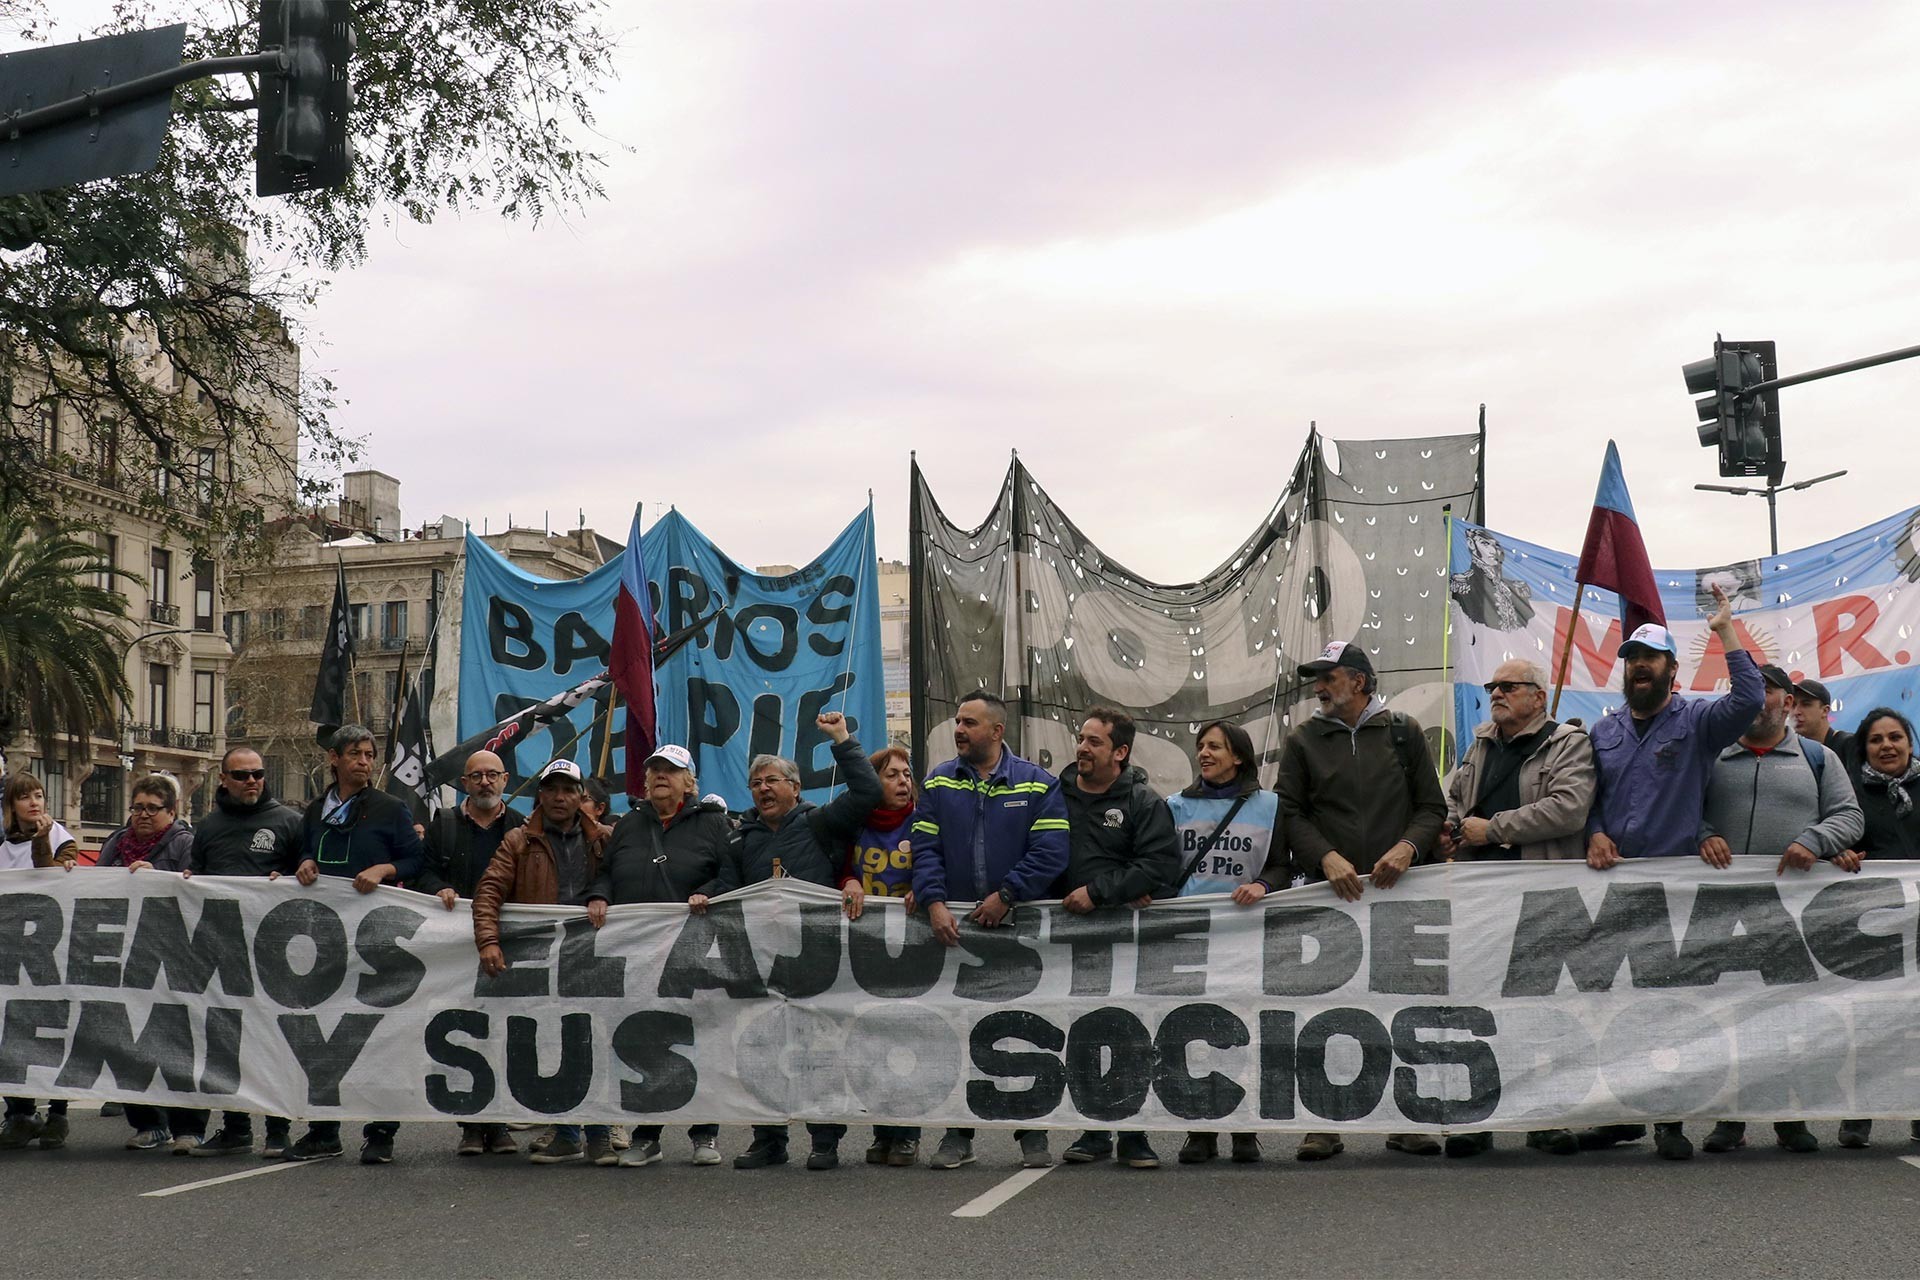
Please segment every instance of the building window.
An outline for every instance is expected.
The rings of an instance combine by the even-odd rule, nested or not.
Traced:
[[[172,446],[164,441],[154,444],[154,458],[152,474],[152,486],[158,500],[165,501],[171,492],[172,472]]]
[[[329,611],[328,606],[316,605],[302,606],[298,627],[297,638],[301,640],[316,640],[324,638],[327,618]]]
[[[214,570],[211,561],[203,558],[196,558],[194,565],[195,594],[194,599],[194,630],[211,633],[214,628]]]
[[[196,496],[202,509],[211,506],[213,500],[216,462],[216,450],[202,447],[198,450],[196,463],[195,478]]]
[[[166,606],[172,603],[171,552],[155,546],[151,553],[149,592],[151,601],[157,606]]]
[[[408,605],[406,601],[392,601],[385,604],[383,610],[383,633],[389,640],[404,640],[408,633]]]
[[[118,425],[108,420],[99,424],[92,436],[89,454],[95,480],[105,487],[114,488],[118,486]]]
[[[58,401],[50,401],[41,406],[38,429],[38,445],[44,457],[51,458],[58,452]]]
[[[117,827],[122,824],[126,816],[123,804],[123,770],[118,766],[96,765],[82,785],[81,810],[81,822],[93,825]]]
[[[45,793],[46,811],[54,820],[64,822],[67,815],[67,780],[63,761],[56,759],[32,761],[30,768],[42,782]]]
[[[100,589],[114,591],[118,590],[117,580],[114,573],[109,571],[119,567],[119,537],[114,534],[101,532],[96,534],[96,544],[100,552],[100,559],[104,562],[102,571],[94,574],[94,585]]]
[[[197,670],[193,673],[194,692],[193,733],[211,735],[214,731],[215,673],[211,671]]]
[[[371,672],[362,670],[354,672],[354,705],[348,710],[358,723],[370,726],[377,718],[373,700],[374,694],[374,686]]]
[[[262,758],[262,766],[266,774],[265,781],[268,792],[275,797],[283,801],[291,802],[286,790],[285,765],[281,757],[265,754]]]
[[[237,649],[245,645],[248,633],[248,615],[246,611],[231,611],[225,614],[225,629],[227,638],[231,646]]]
[[[351,632],[354,639],[358,641],[367,639],[369,634],[370,606],[366,604],[350,604]]]
[[[163,664],[153,663],[148,665],[148,689],[147,722],[153,729],[164,730],[170,727],[170,668]]]

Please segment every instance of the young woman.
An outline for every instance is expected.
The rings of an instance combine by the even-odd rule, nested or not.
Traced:
[[[9,778],[0,794],[0,870],[62,866],[71,871],[77,859],[77,843],[65,827],[47,812],[44,788],[37,776],[23,771]],[[19,1149],[36,1142],[43,1151],[64,1146],[69,1130],[66,1101],[50,1101],[46,1118],[38,1117],[34,1099],[10,1097],[5,1099],[5,1119],[0,1125],[0,1149]]]
[[[1835,866],[1847,871],[1857,871],[1865,857],[1905,860],[1920,859],[1920,762],[1914,755],[1915,729],[1907,716],[1889,707],[1878,707],[1865,714],[1851,745],[1852,759],[1859,761],[1851,775],[1865,818],[1865,830],[1857,850],[1848,850],[1834,859]],[[1843,1120],[1837,1137],[1841,1147],[1864,1148],[1870,1144],[1871,1120]],[[1920,1143],[1920,1120],[1910,1121],[1910,1138]]]
[[[909,915],[914,911],[910,827],[918,796],[910,758],[906,750],[895,745],[873,753],[868,760],[881,780],[882,802],[869,813],[858,835],[850,843],[839,876],[844,912],[849,920],[860,919],[867,896],[903,898]],[[875,1126],[873,1140],[866,1153],[866,1163],[909,1168],[916,1164],[921,1128],[904,1126]]]
[[[1181,867],[1174,888],[1174,896],[1227,893],[1241,906],[1256,905],[1269,891],[1289,885],[1289,862],[1276,793],[1260,788],[1256,753],[1248,733],[1238,725],[1219,720],[1203,727],[1196,744],[1198,776],[1190,786],[1167,801],[1180,839]],[[1178,1155],[1181,1163],[1204,1163],[1217,1157],[1217,1134],[1209,1132],[1190,1132]],[[1231,1158],[1237,1162],[1257,1162],[1262,1156],[1256,1133],[1234,1133],[1231,1142]]]

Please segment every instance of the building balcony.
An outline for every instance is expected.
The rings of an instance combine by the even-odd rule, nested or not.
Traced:
[[[137,744],[160,747],[172,750],[205,754],[211,753],[213,746],[213,735],[194,733],[166,727],[129,722],[123,726],[126,736]]]
[[[148,616],[150,621],[164,625],[173,626],[179,624],[181,613],[179,606],[158,601],[150,601]]]

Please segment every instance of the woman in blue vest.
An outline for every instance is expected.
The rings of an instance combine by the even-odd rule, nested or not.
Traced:
[[[1224,720],[1204,725],[1195,747],[1199,775],[1189,787],[1167,800],[1179,835],[1181,863],[1174,896],[1226,893],[1242,906],[1256,905],[1270,891],[1288,886],[1289,864],[1276,793],[1260,787],[1256,754],[1247,730]],[[1217,1157],[1217,1134],[1209,1132],[1190,1132],[1178,1155],[1181,1163],[1204,1163]],[[1262,1157],[1257,1134],[1234,1133],[1231,1142],[1231,1158],[1237,1162],[1256,1162]]]

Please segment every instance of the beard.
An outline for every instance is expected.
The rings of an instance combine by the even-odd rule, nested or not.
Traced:
[[[498,794],[486,795],[474,794],[469,797],[469,801],[478,811],[489,812],[501,806],[502,800]]]
[[[1647,685],[1641,686],[1634,684],[1630,675],[1626,678],[1623,689],[1630,710],[1636,714],[1645,715],[1654,712],[1664,705],[1674,686],[1675,673],[1670,671],[1652,675]]]
[[[1784,710],[1778,711],[1763,709],[1754,719],[1748,729],[1747,736],[1756,741],[1761,741],[1779,736],[1785,729],[1787,716]]]

